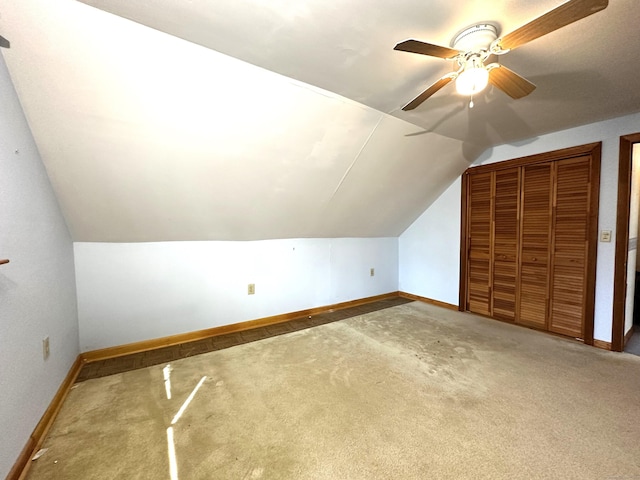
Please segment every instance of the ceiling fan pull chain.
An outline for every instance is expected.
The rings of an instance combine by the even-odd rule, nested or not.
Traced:
[[[469,108],[472,109],[474,107],[473,96],[470,96]]]

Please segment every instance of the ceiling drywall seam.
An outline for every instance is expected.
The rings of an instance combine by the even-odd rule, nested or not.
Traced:
[[[381,113],[380,117],[371,131],[363,143],[363,144],[342,177],[338,184],[334,190],[325,207],[325,211],[341,187],[354,166],[379,126],[386,114]]]

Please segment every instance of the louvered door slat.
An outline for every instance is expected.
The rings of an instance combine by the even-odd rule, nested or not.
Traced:
[[[518,308],[516,322],[538,328],[546,328],[547,323],[547,304],[549,281],[548,275],[551,219],[552,168],[550,163],[526,166],[522,168],[522,208],[520,255],[520,274]]]

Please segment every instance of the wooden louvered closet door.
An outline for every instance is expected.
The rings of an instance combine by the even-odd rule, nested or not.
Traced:
[[[593,144],[491,165],[470,168],[463,178],[463,215],[461,296],[460,301],[463,309],[502,320],[593,342],[593,316],[595,292],[595,258],[597,235],[597,195],[599,184],[600,144]]]
[[[502,320],[515,321],[516,301],[516,289],[518,274],[519,204],[520,190],[520,172],[519,168],[495,171],[494,217],[493,228],[492,311],[491,315]]]
[[[468,291],[467,308],[471,311],[485,315],[491,315],[490,301],[491,297],[490,289],[491,267],[491,233],[492,211],[492,173],[474,175],[469,181],[469,211],[468,242],[469,246],[468,261]]]
[[[556,162],[556,179],[553,251],[553,263],[550,289],[551,293],[549,331],[575,337],[582,338],[585,313],[586,282],[587,272],[589,208],[590,202],[589,178],[590,172],[590,156]]]
[[[549,261],[551,234],[552,202],[552,164],[541,164],[522,167],[522,208],[521,227],[519,297],[516,322],[526,325],[546,329],[549,275]]]

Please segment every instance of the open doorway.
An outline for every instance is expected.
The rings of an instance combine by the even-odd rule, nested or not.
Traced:
[[[627,256],[627,280],[625,306],[624,339],[624,352],[640,355],[640,320],[640,255],[637,255],[638,249],[638,229],[640,213],[640,143],[634,143],[632,147],[631,170],[631,186],[629,216],[629,226]]]
[[[640,326],[634,327],[634,309],[636,318],[640,318],[640,305],[635,309],[636,274],[640,269],[640,260],[637,255],[638,231],[640,212],[640,133],[621,137],[620,142],[620,149],[616,235],[612,340],[612,350],[616,351],[629,350],[635,350],[637,342],[638,355],[640,352]],[[634,330],[638,337],[633,337]]]

